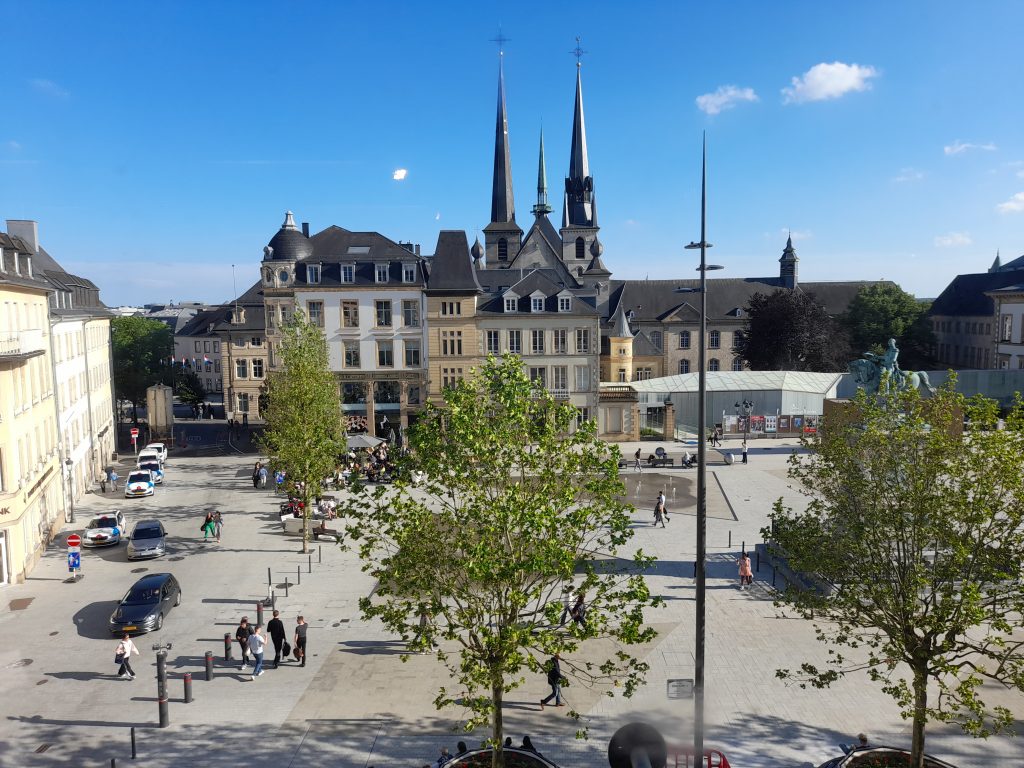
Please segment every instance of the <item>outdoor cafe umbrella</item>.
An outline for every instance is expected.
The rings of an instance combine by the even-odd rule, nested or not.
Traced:
[[[346,440],[348,449],[352,450],[365,448],[372,449],[386,441],[379,438],[366,434],[356,434],[347,436]]]

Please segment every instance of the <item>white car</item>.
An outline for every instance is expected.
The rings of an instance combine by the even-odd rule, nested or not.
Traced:
[[[146,445],[140,452],[145,451],[147,452],[152,451],[156,452],[159,456],[161,463],[165,463],[167,458],[167,448],[165,443],[159,442],[154,442]]]
[[[137,467],[141,467],[144,463],[154,462],[158,463],[162,468],[163,462],[160,457],[160,454],[154,450],[150,449],[144,449],[137,455]]]
[[[152,474],[149,470],[135,469],[130,472],[126,481],[124,494],[126,498],[145,496],[152,496],[155,492],[155,484]]]
[[[126,523],[123,513],[116,510],[111,512],[99,514],[91,518],[83,533],[82,540],[82,545],[86,547],[95,547],[118,545],[126,532]]]

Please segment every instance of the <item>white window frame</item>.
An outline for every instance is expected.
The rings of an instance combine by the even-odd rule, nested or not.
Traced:
[[[389,275],[389,263],[379,264],[375,264],[375,283],[387,283]]]
[[[513,313],[518,311],[518,297],[510,297],[506,296],[504,299],[504,312],[509,313]]]
[[[566,296],[560,296],[558,299],[558,312],[571,312],[572,308],[572,297]]]
[[[403,283],[414,283],[416,278],[416,265],[407,263],[402,266]]]
[[[355,282],[355,264],[341,264],[341,282],[343,283],[350,284]]]
[[[320,264],[306,264],[306,280],[307,284],[321,284],[322,269]]]
[[[544,311],[544,297],[540,296],[531,296],[531,312],[535,313]]]

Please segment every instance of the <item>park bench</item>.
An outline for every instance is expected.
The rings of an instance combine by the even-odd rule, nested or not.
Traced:
[[[322,537],[332,539],[336,542],[340,542],[342,537],[342,532],[338,530],[317,526],[311,529],[314,541],[318,540]]]
[[[667,456],[652,456],[648,457],[648,466],[656,467],[660,466],[662,467],[667,466],[671,467],[674,466],[674,459]]]

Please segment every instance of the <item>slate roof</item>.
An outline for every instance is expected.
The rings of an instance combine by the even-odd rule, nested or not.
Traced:
[[[572,312],[563,314],[595,316],[599,314],[592,297],[579,295],[571,286],[567,285],[558,271],[550,269],[538,269],[524,270],[511,269],[477,270],[477,277],[486,296],[482,297],[478,307],[478,314],[505,314],[503,298],[506,291],[513,288],[519,297],[518,314],[531,314],[530,295],[538,291],[545,295],[545,312],[557,313],[558,294],[567,291],[573,295]]]
[[[1024,255],[1016,258],[1005,264],[1002,264],[995,269],[1002,272],[1024,269]]]
[[[211,310],[211,319],[214,326],[214,332],[252,331],[261,333],[265,333],[265,314],[263,296],[262,282],[258,280],[255,284],[236,299]],[[245,322],[241,324],[231,324],[231,315],[236,305],[245,308]]]
[[[477,271],[472,262],[466,232],[459,230],[442,230],[439,234],[434,254],[430,261],[430,268],[426,286],[428,292],[475,293],[482,293],[483,289],[477,279]]]
[[[223,307],[217,307],[201,311],[193,317],[183,326],[178,330],[176,335],[185,336],[204,336],[216,334],[215,323],[223,317],[222,313]]]
[[[640,356],[640,357],[661,356],[663,351],[651,341],[648,335],[645,332],[641,331],[634,336],[633,347],[633,354],[634,358]]]
[[[929,311],[930,316],[991,316],[995,310],[994,300],[985,293],[1024,282],[1024,268],[1007,269],[1005,264],[999,271],[957,275],[934,301]]]

